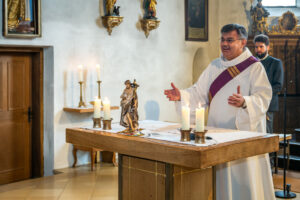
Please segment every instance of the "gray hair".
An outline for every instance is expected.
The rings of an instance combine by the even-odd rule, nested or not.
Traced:
[[[248,38],[248,34],[244,26],[237,24],[226,24],[228,25],[224,25],[221,30],[221,33],[227,33],[232,31],[236,31],[240,38],[240,39],[244,39],[247,40]]]

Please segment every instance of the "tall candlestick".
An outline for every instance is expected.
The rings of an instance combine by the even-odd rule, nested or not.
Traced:
[[[105,120],[109,120],[111,119],[110,110],[110,102],[107,97],[105,97],[103,103],[103,107],[104,115],[103,119]]]
[[[78,67],[78,78],[79,82],[83,82],[83,67],[84,66],[80,65]]]
[[[101,99],[101,81],[97,81],[98,85],[98,98]]]
[[[187,106],[183,106],[182,109],[182,130],[189,130],[190,128],[190,108]]]
[[[94,102],[94,118],[100,118],[101,116],[101,99],[97,98],[96,98]]]
[[[96,65],[97,77],[97,81],[100,81],[100,65],[98,64]]]
[[[79,108],[83,106],[83,107],[87,107],[86,106],[83,100],[82,91],[83,90],[82,86],[83,82],[81,81],[79,82],[80,86],[80,101],[78,106]]]
[[[199,108],[196,108],[196,132],[204,132],[204,127],[205,117],[204,113],[205,115],[205,109],[199,105]]]

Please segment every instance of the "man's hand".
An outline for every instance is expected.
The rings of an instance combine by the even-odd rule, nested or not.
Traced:
[[[181,97],[179,89],[175,87],[175,86],[172,82],[171,85],[172,89],[168,90],[164,90],[164,93],[170,101],[180,101],[181,99]]]
[[[237,94],[234,93],[231,97],[230,95],[228,99],[228,104],[236,107],[242,107],[245,101],[244,97],[240,94],[240,86],[238,86],[237,89]]]

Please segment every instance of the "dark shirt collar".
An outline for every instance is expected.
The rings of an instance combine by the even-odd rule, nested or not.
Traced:
[[[265,57],[261,59],[257,58],[261,61],[262,61],[268,58],[269,56],[268,52]]]

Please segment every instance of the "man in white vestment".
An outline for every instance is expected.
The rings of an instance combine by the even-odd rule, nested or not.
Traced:
[[[171,82],[172,89],[164,91],[170,101],[176,101],[177,110],[180,111],[182,104],[189,104],[193,112],[200,102],[201,106],[209,107],[208,122],[208,126],[223,128],[260,132],[264,135],[266,131],[266,115],[272,96],[272,89],[269,82],[264,68],[261,63],[256,60],[246,46],[247,40],[247,32],[243,26],[236,24],[227,24],[221,30],[221,40],[220,42],[222,53],[221,57],[213,60],[201,75],[196,83],[191,87],[184,90],[180,90]],[[216,199],[221,200],[275,200],[273,184],[268,154],[264,154],[221,164],[216,166]],[[226,78],[222,73],[227,72],[227,83],[222,83]],[[191,112],[191,119],[194,119],[195,113]]]

